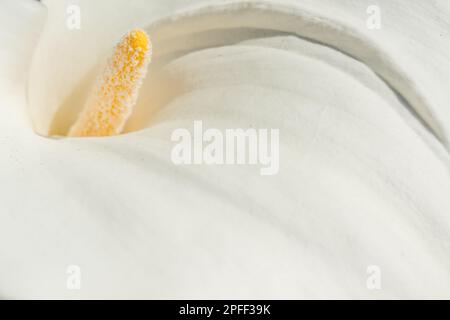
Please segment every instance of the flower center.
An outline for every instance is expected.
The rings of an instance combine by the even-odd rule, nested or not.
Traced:
[[[116,47],[112,56],[109,60],[101,76],[98,78],[93,90],[88,98],[85,106],[78,118],[69,131],[69,136],[79,137],[96,136],[109,136],[121,133],[127,120],[131,114],[134,106],[138,97],[140,87],[146,75],[148,65],[151,59],[151,44],[145,31],[137,29],[130,32],[123,37]]]

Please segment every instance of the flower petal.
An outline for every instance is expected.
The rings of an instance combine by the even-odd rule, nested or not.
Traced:
[[[0,119],[0,129],[5,131],[5,128],[18,128],[16,120],[22,123],[27,123],[25,103],[25,85],[27,81],[31,57],[41,31],[45,16],[45,8],[40,4],[35,1],[27,0],[5,0],[0,2],[0,107],[3,113]],[[18,95],[22,98],[20,104],[17,100],[13,103],[11,99]]]
[[[29,62],[35,45],[39,36],[45,15],[45,9],[42,5],[35,1],[29,0],[3,0],[0,5],[0,77],[4,84],[15,85],[15,84],[24,85],[29,66]]]
[[[156,39],[155,53],[159,56],[144,87],[139,109],[158,108],[149,120],[151,125],[134,122],[146,130],[106,139],[45,139],[40,137],[1,141],[0,172],[6,182],[1,186],[0,263],[0,287],[7,296],[20,297],[95,298],[343,298],[448,297],[450,225],[450,177],[448,153],[385,82],[373,72],[401,75],[403,56],[392,52],[397,36],[393,28],[372,47],[373,34],[353,35],[340,19],[357,23],[354,1],[313,1],[282,5],[276,1],[222,2],[173,14],[168,19],[156,18],[158,10],[148,12],[148,29]],[[94,60],[113,43],[114,20],[125,29],[124,19],[145,23],[146,17],[126,8],[122,2],[100,11],[87,10],[94,16],[91,31],[106,26],[102,33],[63,34],[55,21],[35,59],[34,98],[43,90],[54,89],[55,97],[36,99],[37,125],[46,132],[57,109],[97,64]],[[257,166],[176,166],[170,161],[172,131],[179,128],[191,129],[194,119],[214,128],[280,128],[280,173],[270,177],[261,177]],[[398,12],[399,27],[417,23],[411,18],[428,11],[433,13],[423,19],[433,25],[435,13],[424,1]],[[372,263],[381,266],[386,286],[378,293],[366,290],[366,267]],[[67,291],[65,270],[71,263],[81,266],[82,291]],[[418,93],[412,89],[428,71],[427,67],[409,69],[410,83],[402,75],[396,83],[405,83],[410,96]],[[365,64],[331,47],[300,38],[304,34],[332,45],[343,43],[349,52],[364,53]],[[387,1],[382,6],[394,10],[399,2]],[[390,62],[378,61],[380,49]],[[404,53],[413,61],[414,49]],[[347,42],[360,36],[367,41]],[[418,92],[432,100],[425,89]],[[431,108],[442,108],[429,100]],[[99,8],[107,2],[94,1]],[[54,65],[43,57],[51,55]],[[63,36],[51,38],[51,31]]]
[[[164,2],[139,0],[130,5],[122,1],[78,1],[83,16],[82,29],[77,32],[66,28],[67,17],[61,13],[67,8],[67,4],[51,0],[46,2],[49,6],[50,16],[46,36],[38,53],[30,85],[31,110],[37,132],[48,135],[57,110],[80,110],[76,107],[65,107],[65,102],[78,106],[84,101],[70,100],[72,94],[84,100],[91,83],[95,68],[120,36],[133,27],[150,24],[148,28],[155,41],[165,41],[162,51],[172,48],[166,42],[178,36],[197,34],[202,31],[214,29],[258,28],[295,34],[331,45],[363,61],[388,82],[395,90],[401,94],[430,129],[446,146],[449,139],[450,125],[446,119],[450,117],[447,105],[450,95],[444,84],[449,77],[448,56],[442,53],[449,52],[448,41],[442,41],[442,36],[448,36],[445,14],[450,12],[450,7],[446,1],[439,2],[439,10],[431,3],[423,5],[400,0],[395,3],[383,2],[383,8],[388,8],[382,27],[390,32],[381,34],[367,28],[366,4],[347,1],[338,4],[329,0],[310,2],[262,0],[230,1],[211,4],[207,1],[190,1],[188,7],[183,0]],[[388,14],[409,6],[426,20],[433,16],[426,29],[412,20],[402,20],[400,29],[397,20]],[[183,8],[182,13],[172,15],[166,20],[160,19],[171,10],[176,11]],[[412,42],[404,39],[426,39],[426,41]],[[423,60],[430,61],[427,65],[421,64]],[[74,114],[67,116],[73,120]],[[41,81],[44,75],[46,81]]]

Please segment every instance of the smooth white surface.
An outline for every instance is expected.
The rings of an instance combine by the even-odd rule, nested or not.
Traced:
[[[30,1],[1,0],[1,13],[11,17],[30,14],[19,26],[13,23],[17,19],[2,19],[1,51],[10,53],[0,60],[1,91],[0,144],[0,295],[8,297],[45,298],[383,298],[450,297],[450,160],[446,146],[448,141],[450,92],[445,87],[450,72],[449,25],[450,8],[447,1],[379,1],[382,12],[382,30],[366,29],[366,9],[370,1],[132,1],[78,1],[82,10],[82,31],[69,31],[65,26],[65,1],[47,1],[48,19],[36,49],[29,77],[24,71],[46,11]],[[28,113],[40,134],[47,134],[58,109],[78,108],[99,65],[119,36],[135,26],[145,27],[153,38],[155,57],[129,130],[146,129],[107,139],[50,139],[36,135],[26,117]],[[280,128],[280,174],[272,177],[261,177],[257,166],[174,166],[170,160],[170,132],[179,127],[191,128],[194,120],[201,120],[211,128]],[[73,264],[82,267],[82,291],[66,290],[66,266]],[[366,289],[367,265],[380,265],[382,272],[382,291],[370,291]],[[28,80],[30,106],[26,108],[24,82]],[[386,82],[407,100],[402,102]],[[19,67],[3,71],[15,61]],[[70,121],[67,113],[59,121]]]

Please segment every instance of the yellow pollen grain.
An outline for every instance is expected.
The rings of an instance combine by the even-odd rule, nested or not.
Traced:
[[[69,136],[77,137],[100,136],[108,136],[120,134],[124,127],[126,122],[129,117],[136,102],[141,84],[146,75],[147,68],[151,58],[151,44],[147,35],[143,30],[136,29],[125,35],[115,48],[113,55],[109,60],[100,78],[97,79],[97,82],[86,103],[79,117],[69,131]]]

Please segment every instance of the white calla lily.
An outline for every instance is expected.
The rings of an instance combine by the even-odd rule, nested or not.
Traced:
[[[445,87],[450,74],[450,47],[448,19],[450,8],[448,1],[379,0],[384,13],[382,30],[366,29],[368,1],[305,0],[187,1],[110,0],[74,1],[81,11],[81,29],[67,29],[67,1],[0,0],[0,107],[3,112],[0,123],[0,296],[34,298],[387,298],[450,297],[450,158],[448,152],[450,137],[450,92]],[[50,138],[54,135],[64,136],[83,106],[102,65],[121,36],[135,28],[144,28],[153,43],[153,60],[125,134],[106,138]],[[275,176],[260,176],[258,168],[250,166],[175,166],[170,158],[172,146],[171,133],[178,128],[191,129],[195,119],[212,128],[280,128],[280,171]],[[366,285],[366,267],[377,264],[383,273],[383,290],[369,291]],[[65,270],[71,265],[79,265],[82,272],[82,290],[67,290]]]

